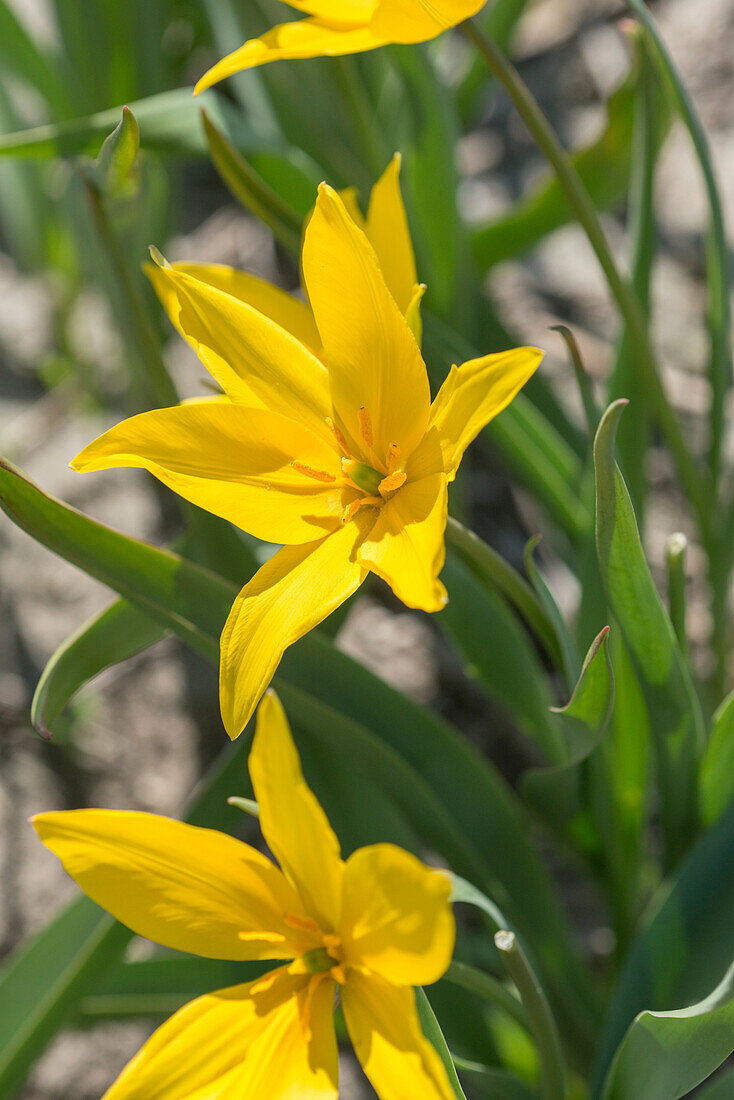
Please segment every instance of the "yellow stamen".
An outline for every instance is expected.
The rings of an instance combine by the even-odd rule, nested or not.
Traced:
[[[388,474],[392,473],[399,461],[402,453],[399,445],[393,442],[389,446],[387,452],[387,458],[386,462]]]
[[[397,471],[390,474],[381,481],[378,488],[381,495],[386,496],[400,488],[404,484],[407,479],[407,474],[403,471]]]
[[[291,464],[292,468],[308,477],[320,482],[332,483],[336,481],[336,477],[325,471],[319,470],[304,463],[293,461]]]
[[[358,416],[360,431],[362,438],[370,449],[373,445],[373,428],[370,415],[366,407],[361,407],[358,412]]]
[[[382,499],[374,496],[366,496],[357,499],[345,508],[342,514],[341,520],[342,524],[348,523],[363,506],[374,505],[382,505]]]
[[[310,917],[291,914],[284,915],[284,923],[293,928],[304,931],[319,932],[319,927],[316,921]]]
[[[274,984],[278,978],[278,969],[267,973],[255,984],[251,986],[250,990],[251,994],[256,994],[268,991]]]
[[[327,425],[333,434],[338,445],[344,456],[350,458],[351,456],[346,440],[343,434],[331,417],[327,417],[326,420]]]

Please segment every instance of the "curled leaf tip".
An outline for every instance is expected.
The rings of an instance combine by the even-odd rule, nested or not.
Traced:
[[[155,245],[149,245],[149,252],[155,264],[162,269],[171,269],[171,265],[157,248]]]

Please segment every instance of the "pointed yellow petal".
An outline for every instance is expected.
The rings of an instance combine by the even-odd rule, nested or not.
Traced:
[[[447,519],[447,494],[445,477],[439,473],[416,481],[408,481],[382,508],[375,524],[359,550],[359,559],[364,565],[384,579],[407,606],[431,612],[439,611],[448,602],[445,588],[438,578],[445,559],[444,533]]]
[[[375,465],[364,445],[359,412],[364,408],[372,423],[374,452],[383,463],[390,444],[397,444],[406,457],[415,448],[425,432],[428,421],[430,397],[426,370],[414,337],[386,285],[376,257],[364,233],[356,226],[336,192],[322,183],[313,215],[305,232],[303,255],[305,283],[322,341],[324,359],[328,366],[334,407],[367,464]]]
[[[359,206],[356,189],[350,186],[349,188],[341,189],[338,193],[344,204],[350,216],[359,227],[359,228],[366,232],[366,221]]]
[[[421,345],[422,337],[422,320],[420,310],[421,302],[426,289],[425,284],[417,284],[414,288],[412,297],[409,304],[405,315],[407,323],[414,335],[419,346]]]
[[[453,480],[465,450],[485,425],[508,405],[539,366],[544,353],[536,348],[524,347],[471,360],[459,367],[453,366],[432,405],[429,429],[425,438],[408,463],[409,476],[420,478],[444,469],[449,479]]]
[[[293,59],[340,55],[366,51],[383,45],[384,41],[375,35],[368,25],[346,26],[334,26],[315,18],[307,18],[296,22],[280,24],[256,39],[252,39],[216,64],[200,80],[194,89],[197,95],[218,82],[240,71],[281,59]]]
[[[276,553],[241,591],[232,607],[221,638],[220,701],[225,728],[232,738],[239,736],[274,674],[285,649],[324,619],[359,587],[367,572],[356,560],[355,545],[361,536],[356,521],[346,524],[324,539],[298,547],[285,547]]]
[[[334,26],[354,26],[368,22],[377,5],[377,0],[293,0],[293,3],[289,5],[317,17],[325,23]]]
[[[289,1100],[294,1095],[310,1100],[337,1100],[337,1057],[333,1021],[333,983],[323,982],[307,1006],[308,979],[293,977],[280,970],[266,979],[223,989],[190,1002],[167,1021],[152,1036],[104,1096],[103,1100],[242,1100]],[[306,1010],[310,1009],[313,1039],[306,1041],[303,1023]]]
[[[264,697],[258,709],[256,733],[249,759],[249,769],[260,814],[259,819],[264,837],[286,876],[302,898],[304,908],[322,928],[334,930],[337,926],[341,907],[341,889],[343,870],[339,843],[320,804],[305,782],[298,754],[292,738],[285,713],[276,695],[271,690]]]
[[[261,278],[226,265],[215,264],[201,265],[190,263],[177,263],[169,265],[173,271],[190,276],[198,281],[230,295],[268,317],[313,351],[318,349],[320,342],[312,312],[308,304]],[[174,284],[162,275],[159,267],[153,263],[145,265],[145,270],[172,322],[177,328],[179,311],[178,298]]]
[[[70,875],[90,898],[138,934],[164,946],[212,958],[232,959],[293,958],[305,933],[297,932],[283,920],[286,913],[300,913],[302,906],[294,890],[273,863],[251,847],[227,835],[147,813],[98,810],[79,810],[37,815],[32,822],[42,842],[59,858]],[[266,937],[242,939],[239,934],[262,932]]]
[[[264,407],[301,423],[318,436],[330,440],[330,433],[325,422],[331,411],[328,376],[324,366],[309,349],[278,324],[240,300],[171,266],[158,266],[155,284],[162,301],[173,321],[225,392],[234,400],[250,406]]]
[[[370,198],[367,217],[367,236],[375,252],[386,283],[401,312],[405,315],[410,307],[418,281],[414,253],[401,193],[399,180],[401,157],[396,153],[387,168],[373,187]]]
[[[345,486],[335,445],[328,446],[296,422],[263,409],[247,408],[233,402],[207,400],[140,414],[117,425],[87,446],[72,462],[72,469],[82,472],[119,467],[145,468],[182,497],[266,541],[293,544],[308,542],[341,525],[341,514],[355,493]]]
[[[449,902],[450,884],[447,876],[428,868],[413,855],[391,844],[378,844],[356,850],[347,860],[344,873],[341,937],[347,965],[366,968],[399,985],[423,985],[435,982],[444,974],[451,960],[455,937],[455,925]]]
[[[392,42],[415,42],[428,40],[477,13],[483,7],[485,0],[380,0],[370,26],[376,35]]]
[[[415,995],[411,987],[399,987],[375,975],[349,970],[346,985],[341,987],[341,998],[347,1028],[357,1056],[364,1070],[380,1100],[455,1100],[455,1096],[438,1053],[422,1033],[415,1005]]]

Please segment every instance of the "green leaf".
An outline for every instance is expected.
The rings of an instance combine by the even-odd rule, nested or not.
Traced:
[[[641,922],[642,931],[629,952],[615,990],[610,1011],[601,1039],[595,1077],[597,1094],[616,1050],[635,1017],[643,1011],[665,1012],[702,1001],[732,965],[732,928],[734,924],[734,810],[729,810],[695,845],[672,880],[664,882]]]
[[[114,198],[129,198],[135,195],[139,187],[139,175],[136,171],[140,146],[140,130],[135,116],[128,106],[123,106],[121,121],[105,140],[91,172],[95,182],[104,195]]]
[[[43,96],[49,105],[56,107],[68,101],[67,93],[58,68],[48,56],[40,50],[21,22],[14,13],[13,7],[5,0],[0,0],[0,64],[3,74],[12,74],[24,81]]]
[[[642,63],[640,51],[642,47],[638,43],[627,77],[607,103],[607,127],[596,141],[573,155],[574,164],[597,209],[605,210],[623,202],[627,193],[633,144],[634,114]],[[474,254],[480,269],[485,270],[532,247],[545,236],[571,221],[572,214],[556,178],[550,176],[540,183],[505,215],[496,221],[480,228],[474,236]],[[664,85],[659,83],[656,142],[661,145],[670,127],[672,114],[670,100]]]
[[[552,709],[558,718],[563,759],[559,766],[533,770],[523,775],[521,785],[523,796],[560,834],[571,833],[582,847],[589,847],[588,821],[580,820],[588,810],[583,766],[599,744],[608,724],[614,705],[614,679],[607,643],[609,627],[604,627],[590,647],[571,699],[565,707]]]
[[[60,646],[46,666],[35,691],[31,707],[31,720],[36,730],[45,738],[50,738],[54,722],[79,689],[105,669],[143,651],[169,633],[160,623],[126,600],[119,600],[88,620]]]
[[[710,1084],[700,1089],[696,1092],[696,1100],[734,1100],[734,1073],[730,1072],[717,1076],[715,1080]]]
[[[415,992],[416,998],[416,1007],[423,1032],[438,1052],[445,1068],[453,1091],[458,1100],[467,1100],[461,1085],[453,1061],[438,1021],[425,992],[422,988],[417,988]]]
[[[701,766],[701,806],[704,823],[709,826],[726,811],[734,800],[734,691],[724,701],[714,715],[711,736]]]
[[[239,148],[265,148],[273,144],[243,123],[216,93],[206,93],[194,100],[190,89],[183,88],[156,94],[129,104],[139,124],[142,148],[158,153],[179,156],[208,155],[208,146],[201,128],[199,111],[203,105],[217,126],[229,134]],[[43,159],[87,154],[94,156],[98,152],[99,144],[119,122],[120,108],[113,108],[80,118],[0,136],[0,157],[29,157]]]
[[[528,1085],[512,1074],[505,1071],[466,1060],[455,1056],[454,1060],[456,1065],[484,1100],[538,1100],[538,1093]]]
[[[696,1004],[677,1010],[662,1012],[645,1011],[635,1019],[617,1052],[601,1095],[603,1100],[637,1100],[641,1095],[647,1100],[678,1100],[713,1073],[734,1050],[734,964],[710,995]]]
[[[580,661],[575,640],[565,621],[557,604],[535,562],[534,552],[541,539],[539,534],[529,540],[525,547],[524,558],[526,571],[530,582],[544,610],[556,640],[556,647],[560,657],[560,666],[569,689],[576,683],[580,673]]]
[[[656,589],[646,561],[629,494],[614,460],[615,433],[619,418],[627,402],[623,400],[610,405],[599,424],[594,446],[596,478],[596,533],[599,564],[611,607],[618,619],[644,691],[657,757],[658,777],[668,866],[678,859],[695,833],[698,819],[697,792],[698,759],[703,745],[703,718],[688,669],[682,657],[670,619]]]

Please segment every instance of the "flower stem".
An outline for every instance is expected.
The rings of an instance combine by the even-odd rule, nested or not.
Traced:
[[[453,960],[443,978],[452,984],[469,991],[490,1002],[513,1018],[526,1030],[531,1030],[525,1009],[520,1001],[502,982],[490,975],[468,964]]]
[[[565,1100],[567,1095],[566,1070],[559,1037],[550,1008],[540,985],[514,933],[502,930],[496,933],[494,939],[509,974],[515,984],[528,1017],[530,1028],[536,1041],[541,1071],[543,1100]]]
[[[703,534],[708,537],[710,526],[711,484],[688,450],[678,421],[669,403],[658,374],[644,313],[628,280],[620,275],[599,221],[595,207],[568,153],[563,147],[539,105],[515,68],[475,21],[470,19],[460,25],[460,29],[478,50],[492,73],[504,87],[537,144],[553,168],[569,205],[586,234],[595,253],[625,322],[641,375],[644,379],[659,425],[667,440],[675,460],[681,482],[694,509]]]

